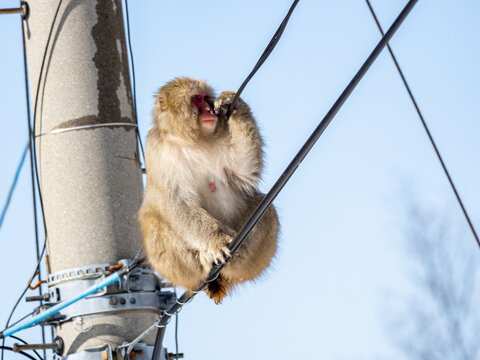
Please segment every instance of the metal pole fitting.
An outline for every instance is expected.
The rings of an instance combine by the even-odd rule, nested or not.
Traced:
[[[56,336],[55,340],[56,341],[52,343],[36,344],[21,344],[15,343],[12,348],[14,352],[19,352],[27,350],[50,350],[48,349],[54,350],[56,354],[61,354],[63,350],[63,342],[61,338]]]
[[[0,15],[17,14],[19,14],[23,17],[21,18],[26,18],[28,14],[28,6],[26,2],[22,2],[20,7],[16,8],[10,8],[0,9]]]

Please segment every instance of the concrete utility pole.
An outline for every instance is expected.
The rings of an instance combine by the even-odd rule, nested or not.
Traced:
[[[35,129],[37,154],[48,235],[47,244],[47,262],[50,303],[57,303],[84,289],[109,272],[108,267],[123,259],[133,259],[140,256],[141,242],[136,215],[141,203],[143,189],[136,136],[121,0],[63,0],[57,16],[48,48],[47,41],[59,0],[30,0],[29,4],[29,17],[23,22],[27,37],[27,50],[32,106],[39,90]],[[63,351],[58,355],[70,359],[112,359],[120,355],[119,345],[129,342],[154,323],[162,309],[172,300],[173,293],[161,291],[159,282],[150,269],[140,268],[118,283],[63,310],[53,323],[57,334],[63,341]],[[135,348],[136,359],[150,359],[156,331],[152,331]],[[40,90],[36,86],[41,75]],[[43,69],[42,59],[47,52]]]

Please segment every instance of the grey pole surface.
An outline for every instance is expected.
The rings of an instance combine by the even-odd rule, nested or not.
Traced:
[[[142,248],[136,213],[141,203],[143,190],[133,111],[132,98],[121,4],[121,0],[63,0],[48,48],[46,49],[48,35],[59,0],[30,0],[29,4],[29,17],[24,23],[27,40],[27,51],[32,104],[34,103],[43,55],[47,52],[38,99],[35,131],[37,154],[48,235],[47,244],[47,267],[51,273],[78,267],[116,262],[121,259],[133,259]],[[156,320],[157,315],[147,311],[133,311],[114,314],[90,315],[79,321],[67,321],[56,327],[58,337],[62,337],[65,344],[63,356],[108,343],[113,347],[133,339]],[[155,331],[143,341],[153,346]]]

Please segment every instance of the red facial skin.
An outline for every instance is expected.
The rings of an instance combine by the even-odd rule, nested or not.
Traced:
[[[202,128],[209,129],[213,130],[215,126],[217,121],[217,117],[214,112],[213,105],[210,100],[208,95],[204,94],[196,94],[191,97],[191,101],[194,106],[198,108],[199,112],[199,117]]]

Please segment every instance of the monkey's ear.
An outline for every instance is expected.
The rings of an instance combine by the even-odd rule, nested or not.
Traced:
[[[165,95],[164,94],[160,94],[157,96],[157,100],[160,107],[160,110],[163,112],[167,110],[167,100]]]

